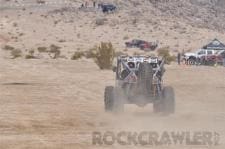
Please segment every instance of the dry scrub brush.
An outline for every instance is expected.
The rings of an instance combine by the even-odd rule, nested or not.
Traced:
[[[14,49],[11,51],[12,59],[14,59],[22,56],[22,51],[19,49]]]
[[[50,46],[50,50],[48,52],[53,54],[53,57],[49,56],[53,59],[55,59],[59,57],[61,53],[60,49],[62,48],[58,46],[57,46],[53,44],[51,45]]]
[[[34,57],[35,50],[33,49],[31,49],[31,51],[30,49],[28,53],[25,57],[25,59],[36,59],[35,55]]]
[[[7,51],[11,51],[15,49],[15,48],[9,45],[6,45],[2,48]]]
[[[92,55],[94,59],[96,64],[98,65],[100,69],[111,69],[112,67],[114,57],[115,53],[115,51],[114,47],[113,47],[111,42],[100,42],[102,43],[98,46],[96,46],[89,51],[91,51],[91,55]]]
[[[158,54],[158,56],[160,56],[164,58],[165,59],[165,63],[168,64],[172,63],[171,62],[176,60],[176,57],[171,55],[169,49],[169,47],[163,47],[157,50]]]
[[[77,60],[83,57],[84,55],[85,57],[85,52],[79,51],[77,51],[72,55],[71,60]]]

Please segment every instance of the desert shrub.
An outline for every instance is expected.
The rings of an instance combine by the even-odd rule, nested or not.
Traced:
[[[18,25],[15,21],[13,24],[13,27],[17,27]]]
[[[23,33],[19,33],[19,36],[23,36],[25,34]]]
[[[55,20],[54,23],[56,25],[57,25],[59,21]]]
[[[57,46],[53,44],[51,45],[50,46],[50,53],[52,51],[53,52],[58,50],[62,48],[58,46]]]
[[[128,55],[125,53],[120,51],[116,51],[118,52],[115,52],[115,57],[123,55]]]
[[[86,55],[83,53],[85,52],[80,51],[77,51],[72,55],[71,60],[76,60],[81,58]]]
[[[55,55],[51,58],[55,59],[59,57],[61,52],[60,50],[62,48],[53,44],[50,46],[50,48],[49,53],[53,53]]]
[[[6,45],[2,48],[5,50],[11,51],[15,49],[15,48],[9,45]]]
[[[65,42],[67,41],[63,39],[61,39],[57,42],[62,42],[60,43]]]
[[[96,49],[95,51],[94,48],[91,49],[85,52],[85,57],[88,58],[95,58],[96,53]]]
[[[95,24],[98,26],[106,24],[105,23],[106,20],[107,22],[107,19],[103,18],[97,18],[95,22]]]
[[[127,35],[123,37],[123,40],[128,40],[129,39],[129,35],[128,37]]]
[[[37,0],[35,1],[39,4],[45,4],[45,1],[43,0]]]
[[[39,47],[37,48],[38,52],[42,53],[47,52],[47,47]]]
[[[135,18],[132,20],[132,24],[135,25],[136,25],[138,21],[137,18]]]
[[[158,51],[158,56],[160,56],[164,58],[165,59],[165,63],[168,64],[172,63],[171,62],[176,60],[176,57],[171,55],[169,49],[169,47],[165,47],[158,49],[157,53]]]
[[[36,57],[34,55],[35,51],[32,49],[28,51],[28,55],[25,56],[25,59],[35,59]]]
[[[29,54],[32,55],[34,55],[34,51],[35,52],[32,48],[30,51],[29,49]]]
[[[13,41],[17,41],[18,39],[18,37],[17,36],[13,36],[10,38],[15,40]]]
[[[14,59],[22,56],[22,51],[18,49],[13,49],[11,52],[12,58]]]
[[[32,55],[29,54],[25,56],[25,59],[36,59],[36,57]]]
[[[91,49],[92,53],[94,57],[94,59],[96,63],[99,67],[101,69],[111,69],[112,66],[115,53],[115,50],[112,45],[110,41],[109,43],[107,42],[100,42],[102,43],[98,46],[95,46],[95,47]]]

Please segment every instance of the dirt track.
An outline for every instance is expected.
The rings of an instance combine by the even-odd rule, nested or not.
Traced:
[[[225,145],[224,137],[225,133],[225,69],[221,67],[188,67],[168,66],[165,79],[165,84],[173,86],[175,88],[177,104],[176,114],[168,117],[160,115],[156,115],[152,113],[152,107],[149,105],[143,109],[135,106],[127,106],[124,114],[120,116],[117,115],[105,114],[103,109],[103,93],[105,85],[110,85],[114,83],[113,73],[110,71],[100,71],[95,64],[89,61],[78,61],[48,60],[5,60],[1,60],[0,79],[0,148],[84,148],[111,148],[130,148],[136,146],[93,146],[90,134],[94,131],[112,130],[117,131],[121,130],[138,131],[144,130],[147,131],[177,130],[190,131],[215,131],[220,133],[220,145],[209,148],[224,149]],[[180,148],[179,146],[172,146],[168,148]],[[188,145],[181,148],[192,148]]]

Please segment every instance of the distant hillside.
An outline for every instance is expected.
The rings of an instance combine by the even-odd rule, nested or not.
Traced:
[[[93,8],[91,0],[87,9],[78,9],[85,0],[42,0],[41,5],[35,0],[0,0],[0,15],[0,36],[8,41],[6,43],[20,49],[27,51],[30,49],[37,49],[37,47],[48,47],[53,44],[61,47],[63,54],[68,55],[77,50],[86,50],[103,41],[110,41],[119,50],[127,50],[124,43],[133,39],[141,39],[151,41],[159,41],[159,47],[169,46],[171,50],[175,51],[188,50],[194,50],[203,46],[216,37],[225,43],[225,0],[95,0],[98,2],[113,3],[117,8],[116,13],[103,14],[98,8]]]
[[[225,1],[223,0],[149,0],[162,14],[164,16],[172,16],[186,22],[187,23],[197,27],[201,27],[222,31],[225,29]]]
[[[180,20],[197,27],[201,27],[222,31],[225,29],[225,0],[110,0],[105,0],[102,2],[112,2],[116,4],[121,10],[126,9],[124,10],[128,11],[131,17],[136,12],[143,14],[136,17],[140,17],[145,15],[149,15],[152,11],[157,16],[174,17]],[[68,1],[62,0],[0,0],[0,2],[2,5],[10,3],[15,3],[19,5],[27,4],[36,3],[40,1],[48,3],[57,3],[61,6],[65,2],[70,2],[79,6],[83,1],[81,0],[66,0]],[[102,0],[96,0],[100,2]]]

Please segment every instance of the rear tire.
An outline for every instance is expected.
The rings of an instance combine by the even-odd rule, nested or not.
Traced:
[[[112,112],[113,111],[114,101],[114,87],[112,86],[107,86],[105,89],[104,97],[105,111],[108,112]]]
[[[164,87],[163,91],[162,89],[162,93],[158,100],[157,98],[153,103],[153,111],[156,113],[161,112],[165,114],[173,114],[175,111],[175,97],[174,90],[173,88],[168,86],[169,87]]]
[[[162,104],[163,108],[163,112],[166,114],[173,114],[175,111],[175,96],[174,89],[172,87],[168,86],[169,87],[164,87],[162,94],[163,98]]]
[[[114,86],[107,86],[105,89],[104,97],[105,109],[106,112],[123,112],[124,110],[124,105],[122,97],[119,90],[118,89],[113,87]]]

